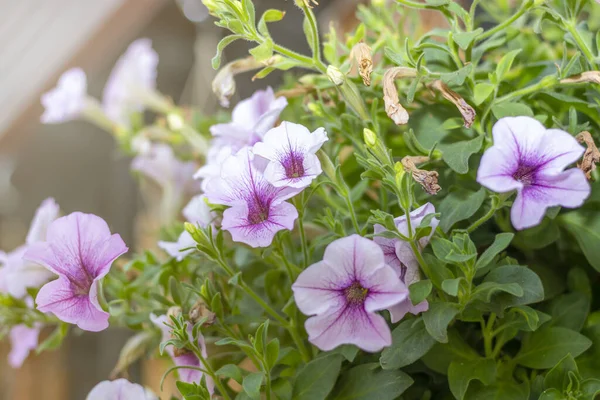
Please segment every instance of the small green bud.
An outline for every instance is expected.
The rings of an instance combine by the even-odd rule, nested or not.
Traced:
[[[185,230],[189,233],[196,242],[199,243],[202,241],[200,234],[197,227],[193,224],[185,221],[184,226]]]
[[[341,86],[345,82],[346,78],[345,74],[341,72],[342,71],[338,68],[334,66],[330,65],[327,69],[327,75],[330,80],[337,86]]]
[[[318,117],[323,117],[324,115],[322,108],[318,103],[311,102],[307,104],[307,107],[311,113]]]
[[[366,145],[371,148],[375,148],[377,144],[377,135],[371,130],[367,128],[366,127],[363,131],[364,140]]]
[[[175,132],[179,131],[183,128],[184,124],[184,121],[180,114],[175,113],[171,113],[167,115],[167,122],[170,129]]]
[[[372,4],[374,7],[383,8],[385,6],[386,0],[372,0]]]

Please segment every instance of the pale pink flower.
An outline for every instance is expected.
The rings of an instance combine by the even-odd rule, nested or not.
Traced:
[[[233,152],[230,146],[213,146],[209,150],[205,165],[198,169],[198,170],[194,175],[194,179],[201,180],[201,190],[205,192],[211,179],[220,177],[221,169],[224,162],[226,160],[231,156]]]
[[[42,95],[41,100],[45,110],[41,118],[41,122],[47,124],[56,124],[66,122],[78,118],[85,109],[87,100],[87,87],[86,76],[83,70],[79,68],[73,68],[63,73],[59,79],[56,87]]]
[[[342,344],[353,344],[366,351],[377,352],[392,343],[391,332],[385,319],[375,311],[387,309],[405,300],[408,295],[408,290],[392,267],[385,263],[383,251],[377,244],[357,234],[334,241],[326,247],[322,261],[312,265],[302,272],[292,287],[296,304],[303,313],[311,316],[306,322],[305,327],[309,335],[309,341],[322,350],[329,351]]]
[[[380,246],[383,251],[385,259],[385,263],[391,266],[396,272],[403,284],[407,287],[420,280],[420,276],[419,265],[415,255],[409,243],[399,239],[393,239],[380,236],[376,236],[372,239]],[[400,321],[407,313],[416,314],[427,311],[429,307],[427,299],[414,306],[408,297],[407,299],[389,308],[391,319],[393,323]],[[435,208],[430,202],[409,213],[413,231],[420,225],[422,221],[427,215],[435,213]],[[409,238],[409,233],[406,216],[402,216],[394,219],[395,224],[398,231],[405,236]],[[432,229],[430,234],[419,239],[419,245],[425,248],[439,223],[438,218],[432,218],[429,225]],[[375,234],[379,234],[387,230],[382,226],[377,223],[374,227]]]
[[[119,379],[112,381],[103,381],[97,384],[90,392],[86,398],[86,400],[159,400],[157,396],[149,390],[138,384],[132,383],[124,379]]]
[[[109,228],[105,221],[98,216],[76,212],[56,220],[48,228],[46,241],[34,243],[27,250],[23,258],[42,265],[52,272],[58,275],[58,279],[43,285],[36,298],[37,309],[45,313],[51,312],[62,321],[78,325],[81,329],[91,331],[100,331],[108,327],[109,314],[102,309],[98,301],[98,283],[109,271],[113,261],[128,250],[120,236],[116,234],[111,235]]]
[[[41,323],[35,323],[33,327],[29,327],[24,324],[17,325],[12,327],[9,334],[11,345],[11,350],[8,356],[9,364],[12,368],[20,368],[28,356],[30,352],[36,349],[38,345],[39,334],[42,327]]]
[[[284,121],[277,127],[270,129],[265,135],[262,141],[254,144],[253,153],[269,161],[264,171],[265,178],[276,187],[290,187],[302,189],[310,185],[312,181],[322,172],[321,165],[316,153],[328,138],[324,128],[320,128],[312,133],[302,125]]]
[[[584,154],[584,149],[573,136],[561,130],[555,129],[546,129],[539,121],[530,117],[503,117],[493,127],[494,145],[486,150],[481,160],[477,175],[477,182],[491,190],[500,193],[518,191],[511,210],[511,220],[514,227],[519,230],[535,226],[541,222],[547,208],[555,206],[570,208],[579,208],[590,194],[591,188],[582,170],[575,168],[564,170],[567,166],[577,161]]]

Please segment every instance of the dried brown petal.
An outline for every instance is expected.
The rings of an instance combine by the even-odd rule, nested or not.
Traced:
[[[435,80],[430,86],[437,90],[441,93],[443,97],[451,102],[457,107],[461,114],[463,118],[465,127],[471,127],[476,117],[476,113],[474,109],[457,93],[450,89],[445,83],[440,80]]]
[[[372,52],[371,48],[364,43],[358,43],[351,49],[350,57],[358,66],[359,73],[362,78],[363,82],[366,86],[370,86],[371,82],[371,75],[373,71]]]
[[[229,107],[229,101],[235,92],[236,88],[236,84],[234,78],[237,74],[260,68],[264,66],[264,64],[257,61],[252,56],[245,58],[236,60],[229,63],[219,70],[212,82],[212,90],[217,96],[221,105],[224,107]]]
[[[395,83],[395,79],[407,77],[416,77],[416,70],[404,67],[395,67],[387,70],[384,75],[383,80],[383,86],[385,109],[388,116],[398,125],[402,125],[407,123],[409,119],[409,116],[407,112],[400,103],[397,89]]]
[[[596,168],[596,164],[600,162],[600,152],[597,147],[590,133],[586,131],[583,131],[576,136],[576,139],[581,143],[585,143],[587,147],[580,163],[578,163],[578,168],[582,170],[586,174],[587,179],[591,179],[591,174]]]
[[[441,189],[438,183],[438,179],[439,175],[437,171],[428,171],[417,168],[416,164],[417,164],[429,161],[429,157],[421,156],[406,156],[401,161],[403,167],[406,172],[410,173],[415,181],[420,184],[427,193],[431,195],[436,195]]]
[[[213,324],[216,318],[216,315],[208,309],[203,301],[199,300],[195,304],[190,310],[188,316],[191,323],[195,324],[201,319],[205,317],[207,318],[203,325],[204,326],[208,326]]]
[[[600,84],[600,71],[587,71],[561,80],[560,83],[564,84],[575,83],[593,83]]]

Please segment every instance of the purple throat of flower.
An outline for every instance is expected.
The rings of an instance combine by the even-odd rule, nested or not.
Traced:
[[[260,224],[269,219],[270,201],[262,198],[260,196],[255,194],[252,198],[248,200],[248,214],[247,218],[251,225],[256,225]]]
[[[362,287],[361,282],[356,281],[342,290],[348,304],[355,305],[362,305],[367,297],[369,293],[369,289]]]
[[[90,290],[93,283],[93,278],[89,274],[85,268],[82,268],[84,275],[83,279],[78,279],[74,277],[71,277],[70,280],[75,289],[74,292],[76,295],[83,296],[88,296]]]
[[[538,165],[532,165],[525,163],[519,163],[518,167],[512,175],[513,178],[521,183],[525,186],[531,185],[535,180],[536,172],[537,174]]]
[[[304,163],[304,159],[303,155],[295,150],[290,150],[283,158],[281,162],[285,170],[286,177],[289,179],[295,179],[303,177],[305,174]]]

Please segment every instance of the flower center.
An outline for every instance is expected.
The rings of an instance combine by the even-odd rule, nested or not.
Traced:
[[[304,160],[302,155],[293,150],[292,149],[282,162],[282,164],[285,170],[286,176],[289,179],[303,177],[305,173],[303,162]]]
[[[525,186],[529,186],[534,182],[535,174],[536,174],[537,166],[535,166],[524,164],[520,164],[517,169],[513,174],[513,178],[520,182]]]
[[[405,264],[401,262],[400,265],[401,271],[400,275],[400,279],[403,283],[407,283],[405,281],[407,270],[408,269],[406,265]]]
[[[257,225],[262,223],[268,219],[269,215],[270,206],[269,202],[257,197],[248,202],[248,214],[247,218],[251,225]]]
[[[353,282],[350,286],[346,287],[343,291],[347,301],[350,304],[362,304],[368,295],[369,289],[363,288],[359,282]]]

